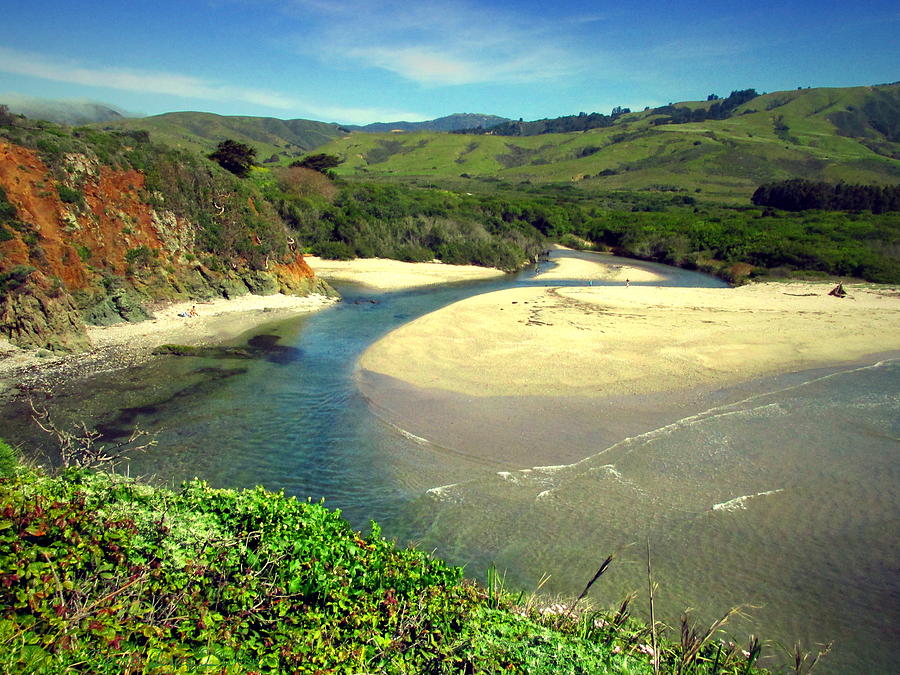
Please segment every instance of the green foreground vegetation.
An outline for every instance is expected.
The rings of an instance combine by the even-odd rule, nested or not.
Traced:
[[[215,489],[196,479],[176,490],[154,487],[113,473],[69,468],[53,474],[18,464],[11,448],[0,440],[0,671],[11,673],[285,673],[620,673],[625,675],[657,672],[743,674],[770,672],[757,667],[762,647],[754,636],[743,651],[720,631],[731,612],[705,629],[683,619],[680,638],[670,639],[661,623],[652,627],[629,616],[630,596],[620,606],[605,610],[588,609],[586,602],[550,603],[534,594],[511,594],[491,569],[486,587],[463,577],[463,571],[412,547],[402,548],[382,537],[374,521],[367,537],[353,530],[337,511],[260,488],[249,490]],[[801,653],[794,672],[807,672],[815,662]],[[610,562],[608,558],[581,596],[585,595]]]

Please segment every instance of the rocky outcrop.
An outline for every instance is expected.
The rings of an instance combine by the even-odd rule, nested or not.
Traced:
[[[280,292],[290,294],[335,293],[317,278],[300,255],[284,245],[280,255],[246,257],[215,255],[197,245],[199,226],[166,207],[166,196],[147,188],[145,174],[133,169],[115,169],[88,155],[67,152],[53,168],[46,166],[37,151],[0,140],[0,335],[21,346],[63,350],[80,350],[89,346],[85,333],[85,323],[101,325],[149,318],[148,303],[160,301],[233,297],[247,293],[266,294]],[[211,202],[209,218],[214,219],[226,209],[215,199]],[[254,217],[261,217],[250,199]]]
[[[80,312],[70,296],[64,289],[50,281],[39,271],[33,270],[24,275],[15,273],[7,276],[4,283],[5,287],[0,298],[0,332],[16,344],[56,351],[80,351],[90,346],[85,330],[85,324]]]

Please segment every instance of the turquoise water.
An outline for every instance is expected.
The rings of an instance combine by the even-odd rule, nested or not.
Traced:
[[[602,401],[511,399],[481,402],[477,414],[464,398],[427,400],[427,393],[393,388],[396,403],[426,409],[440,442],[381,410],[362,395],[355,361],[366,347],[393,328],[460,298],[518,284],[541,284],[531,269],[513,277],[428,290],[381,294],[341,285],[345,301],[323,312],[259,327],[254,333],[267,358],[251,360],[160,357],[149,364],[61,390],[49,404],[59,419],[84,419],[112,436],[136,425],[158,432],[159,448],[132,459],[128,470],[171,485],[196,475],[218,486],[263,486],[338,507],[358,528],[378,519],[388,535],[418,542],[479,576],[495,561],[512,583],[533,589],[543,573],[551,574],[549,592],[578,593],[606,554],[617,553],[615,564],[591,593],[600,602],[617,602],[626,591],[644,588],[642,553],[650,537],[662,611],[672,620],[687,606],[712,619],[737,603],[750,602],[753,623],[734,626],[738,635],[753,630],[769,638],[810,643],[837,640],[830,662],[832,672],[889,672],[896,669],[897,582],[897,448],[900,392],[897,361],[772,378],[731,390],[698,393],[678,400]],[[8,408],[0,422],[13,440],[35,437],[21,408]],[[680,270],[648,265],[669,275],[669,285],[718,286],[719,281]],[[459,438],[517,452],[474,452],[452,439]],[[523,419],[542,422],[526,434]],[[547,468],[536,468],[550,458],[566,458]]]

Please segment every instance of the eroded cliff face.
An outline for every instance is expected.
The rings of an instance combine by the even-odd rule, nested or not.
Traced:
[[[144,174],[135,170],[116,170],[82,154],[65,154],[62,175],[46,166],[36,151],[0,140],[0,186],[6,194],[7,212],[16,211],[0,225],[0,334],[21,346],[78,351],[88,346],[84,323],[106,324],[124,320],[139,320],[149,317],[146,304],[156,300],[201,299],[217,296],[232,297],[250,292],[303,294],[332,291],[314,275],[299,253],[288,251],[278,260],[265,259],[265,264],[254,267],[238,256],[225,260],[197,251],[197,226],[166,208],[164,196],[146,191]],[[210,204],[212,218],[222,206]]]

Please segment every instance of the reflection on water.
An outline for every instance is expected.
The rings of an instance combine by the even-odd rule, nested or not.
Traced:
[[[897,583],[897,533],[898,366],[896,361],[865,368],[791,375],[668,405],[652,400],[608,402],[598,410],[576,400],[552,407],[540,400],[499,401],[484,407],[485,420],[460,419],[465,401],[431,404],[443,435],[438,439],[375,415],[353,381],[356,357],[372,342],[395,327],[455,300],[514,284],[540,283],[528,271],[515,278],[377,296],[352,286],[340,287],[346,302],[316,314],[264,326],[235,344],[253,357],[160,356],[145,366],[94,378],[89,391],[79,382],[47,402],[58,419],[83,420],[114,436],[136,424],[158,433],[159,447],[131,462],[130,471],[172,484],[197,475],[218,486],[264,486],[338,507],[358,528],[379,519],[389,535],[416,540],[479,576],[493,560],[527,590],[534,587],[543,572],[551,573],[550,592],[578,593],[607,553],[617,552],[617,560],[590,594],[601,601],[617,602],[626,591],[644,588],[642,552],[650,537],[661,610],[672,620],[687,606],[712,619],[734,605],[749,602],[758,634],[779,640],[838,641],[827,663],[833,672],[888,672],[896,669]],[[522,451],[496,452],[492,462],[453,443],[453,439],[474,438],[472,426],[495,431],[494,447],[522,445],[537,462],[527,463]],[[2,410],[2,435],[18,441],[30,436],[25,408]],[[516,441],[516,420],[543,416],[545,429],[542,436]],[[669,269],[672,285],[718,285],[706,277]],[[566,457],[566,466],[542,466],[541,444],[557,444],[546,457]]]

